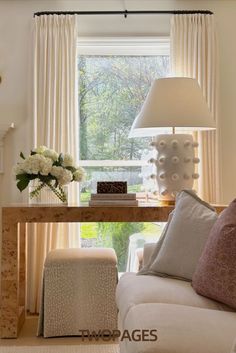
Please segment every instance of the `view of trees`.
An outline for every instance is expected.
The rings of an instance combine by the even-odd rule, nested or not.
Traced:
[[[128,139],[128,134],[134,119],[139,111],[144,101],[153,79],[167,76],[169,69],[169,56],[79,56],[79,93],[80,115],[80,151],[81,159],[87,160],[122,159],[129,160],[140,159],[142,151],[147,145],[148,139],[142,138],[134,138]]]
[[[134,223],[116,222],[110,223],[98,223],[98,244],[101,244],[102,247],[111,247],[115,249],[118,261],[118,268],[120,272],[124,272],[126,270],[127,258],[127,252],[129,244],[129,236],[135,233],[141,232],[144,228],[144,224],[139,222]]]
[[[148,91],[154,79],[167,76],[169,72],[169,56],[79,56],[78,66],[79,72],[79,97],[80,119],[80,160],[140,160],[144,149],[148,149],[149,138],[128,138],[130,128],[144,101]],[[89,238],[99,246],[113,247],[117,254],[119,271],[124,272],[126,267],[129,238],[133,233],[145,231],[145,223],[99,223],[95,226],[87,224],[81,227],[81,235],[83,240],[88,243]],[[94,191],[94,183],[98,180],[104,180],[104,175],[108,181],[114,176],[120,180],[129,180],[129,190],[133,192],[141,191],[140,167],[111,167],[87,167],[87,180],[82,190],[81,195],[82,200],[88,200],[92,188]]]

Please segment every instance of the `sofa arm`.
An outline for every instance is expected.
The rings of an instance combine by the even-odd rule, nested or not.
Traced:
[[[141,270],[144,266],[146,266],[149,261],[154,250],[156,245],[156,243],[145,243],[144,246],[144,248],[139,248],[135,250],[135,259],[133,264],[132,269],[128,268],[127,266],[127,272],[131,271],[130,270],[133,272],[137,272]]]
[[[126,272],[139,272],[143,265],[143,248],[138,248],[134,251],[134,255],[131,257],[132,256],[128,256],[127,264],[126,268]]]
[[[143,260],[142,267],[147,265],[155,248],[156,244],[157,243],[146,243],[145,245],[144,243],[143,256]]]
[[[138,248],[137,250],[136,248],[135,255],[135,260],[136,258],[135,265],[135,272],[141,271],[139,270],[142,268],[143,264],[143,248]]]

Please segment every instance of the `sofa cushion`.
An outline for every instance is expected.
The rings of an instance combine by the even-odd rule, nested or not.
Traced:
[[[155,245],[156,246],[146,244],[145,243],[144,248],[149,246],[150,250],[151,250],[149,254],[150,256],[148,261],[145,257],[144,265],[137,274],[140,275],[152,274],[152,271],[151,273],[150,268],[157,257],[163,243],[168,230],[169,225],[173,215],[174,211],[173,211],[169,214],[168,221],[165,226],[159,239]],[[145,251],[144,249],[144,253],[145,255]]]
[[[193,286],[197,293],[229,305],[236,309],[236,198],[221,214],[212,229],[205,247],[199,262],[195,273],[193,277]]]
[[[145,342],[130,342],[127,340],[121,342],[121,353],[179,353],[230,353],[236,333],[236,313],[213,310],[185,306],[172,304],[141,304],[134,307],[130,310],[124,322],[124,328],[130,332],[136,329],[156,329],[158,338],[157,341]]]
[[[199,295],[195,292],[190,283],[185,281],[181,281],[176,279],[153,276],[145,275],[147,276],[138,276],[134,273],[125,273],[121,278],[118,284],[116,292],[116,301],[122,321],[124,320],[129,310],[136,305],[146,303],[163,303],[187,305],[197,307],[222,310],[231,310],[227,306],[214,301]]]
[[[156,258],[150,267],[149,272],[158,275],[164,275],[191,280],[197,264],[208,237],[209,233],[217,218],[217,214],[211,206],[196,196],[196,194],[190,191],[182,191],[177,197],[175,210],[166,231],[165,237]]]

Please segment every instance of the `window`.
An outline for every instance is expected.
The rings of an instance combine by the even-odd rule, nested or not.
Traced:
[[[128,191],[139,193],[145,188],[152,188],[150,181],[146,178],[147,170],[145,159],[149,152],[149,138],[128,138],[129,132],[134,119],[139,111],[154,78],[164,77],[169,74],[169,41],[165,39],[127,39],[112,38],[100,40],[79,39],[78,44],[79,98],[80,124],[80,163],[87,171],[87,180],[82,184],[80,195],[81,201],[88,201],[92,192],[96,192],[96,183],[100,180],[126,180],[128,184]],[[129,243],[129,236],[134,233],[144,232],[152,234],[157,226],[143,223],[127,224],[120,223],[112,224],[81,224],[81,230],[82,246],[110,246],[115,248],[118,258],[120,272],[125,270],[127,259],[127,250]]]

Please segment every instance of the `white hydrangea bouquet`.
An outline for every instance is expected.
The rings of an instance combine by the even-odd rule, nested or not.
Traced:
[[[41,191],[44,187],[48,187],[63,203],[67,203],[67,196],[63,188],[66,185],[73,181],[79,182],[83,180],[85,176],[85,172],[83,168],[74,166],[73,157],[69,154],[60,154],[55,151],[44,146],[41,146],[33,150],[32,149],[30,156],[26,158],[21,151],[20,156],[23,160],[14,167],[14,173],[16,177],[17,187],[21,192],[29,185],[30,181],[34,180],[38,180],[37,186],[34,190],[30,192],[30,198],[38,197]]]

